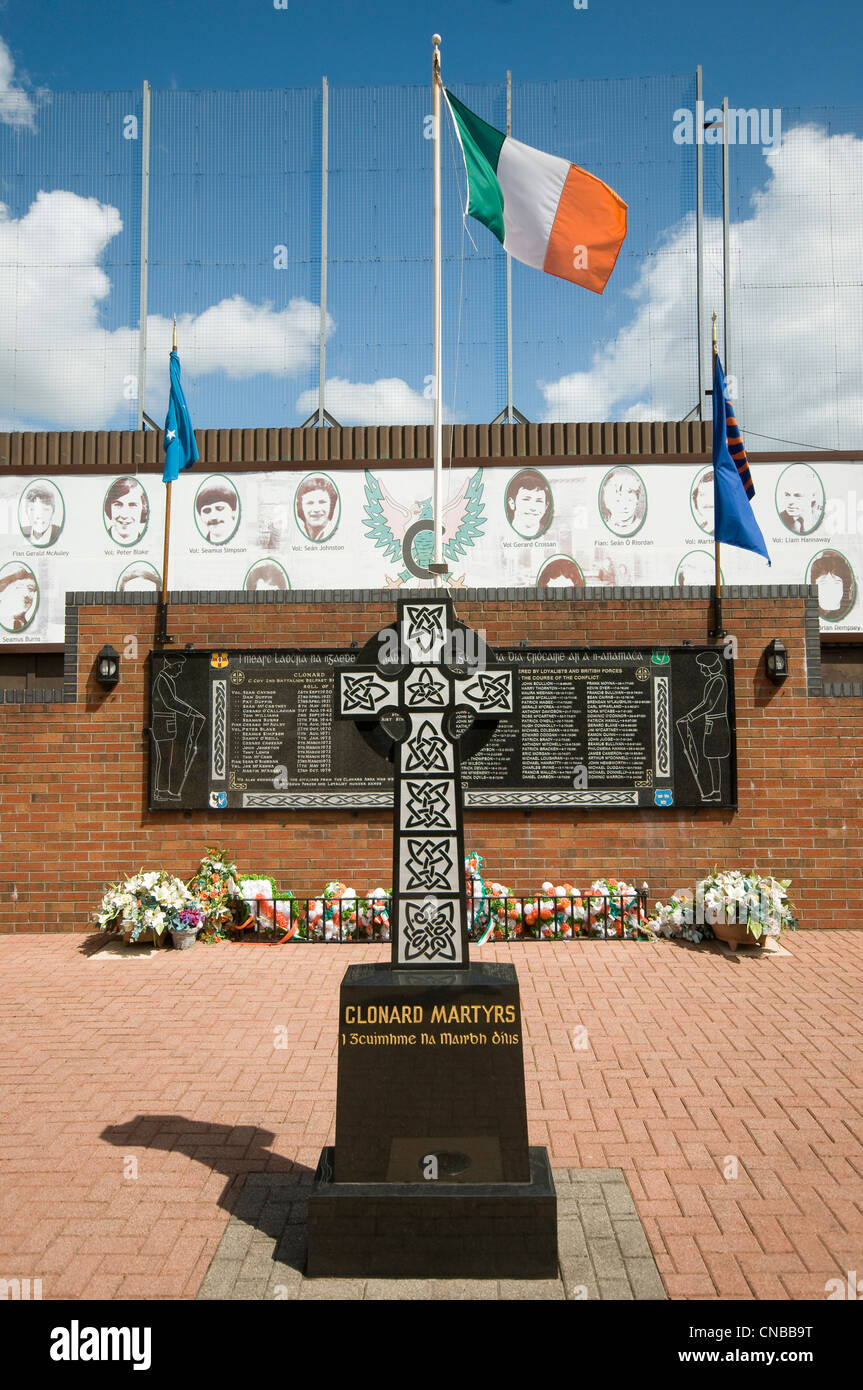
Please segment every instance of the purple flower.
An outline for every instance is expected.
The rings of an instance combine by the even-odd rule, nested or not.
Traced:
[[[193,908],[183,908],[178,915],[178,923],[181,928],[191,929],[199,927],[203,920],[203,914],[199,909]]]

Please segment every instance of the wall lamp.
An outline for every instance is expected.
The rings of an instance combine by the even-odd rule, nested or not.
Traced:
[[[118,653],[111,645],[105,644],[100,651],[96,659],[96,679],[101,686],[106,689],[112,688],[119,682],[120,658]]]
[[[779,639],[773,639],[765,650],[765,668],[768,679],[776,685],[780,685],[788,678],[788,659],[787,650],[783,642]]]

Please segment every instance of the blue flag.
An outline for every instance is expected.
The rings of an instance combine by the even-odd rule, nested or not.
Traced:
[[[715,522],[714,535],[716,541],[759,553],[771,564],[763,535],[753,512],[750,499],[754,494],[746,456],[733,410],[727,398],[725,378],[718,354],[714,358],[713,401],[713,450]]]
[[[176,350],[172,350],[170,356],[170,395],[164,435],[165,464],[163,474],[163,483],[175,482],[181,471],[192,467],[199,457],[197,446],[180,377],[180,362]]]

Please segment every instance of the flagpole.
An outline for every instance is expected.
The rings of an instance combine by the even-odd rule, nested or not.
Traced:
[[[171,499],[172,481],[167,481],[166,486],[165,519],[163,553],[163,569],[161,599],[159,607],[159,620],[158,641],[162,644],[170,644],[174,639],[167,633],[167,614],[168,610],[167,595],[169,553]],[[177,351],[177,334],[176,315],[173,317],[172,351]]]
[[[712,635],[715,639],[723,638],[726,634],[723,624],[720,561],[720,543],[716,536],[716,509],[714,500],[714,541],[715,561],[714,627]],[[714,310],[712,317],[712,357],[715,382],[715,364],[718,353],[716,325],[717,314]],[[712,408],[714,413],[721,408],[724,414],[725,400],[717,403],[715,389],[712,394]],[[716,495],[716,469],[714,465],[714,499]]]
[[[433,52],[432,69],[433,190],[433,386],[434,390],[433,443],[433,513],[434,559],[429,568],[434,576],[435,588],[440,587],[448,566],[443,562],[442,549],[442,374],[441,213],[441,108],[440,35],[435,33],[432,37]]]

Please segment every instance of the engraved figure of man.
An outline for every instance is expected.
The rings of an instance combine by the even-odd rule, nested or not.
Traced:
[[[721,761],[729,756],[731,747],[728,714],[728,688],[721,657],[715,653],[702,653],[696,657],[697,665],[706,679],[701,702],[677,722],[684,744],[687,760],[698,784],[702,801],[721,801]]]
[[[197,752],[197,740],[206,718],[177,694],[177,681],[185,663],[184,656],[170,655],[164,661],[153,685],[152,734],[154,745],[154,796],[160,799],[179,800],[188,774]]]

